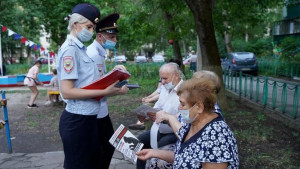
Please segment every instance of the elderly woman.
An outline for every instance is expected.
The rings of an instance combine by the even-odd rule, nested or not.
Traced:
[[[159,158],[173,163],[173,168],[204,168],[233,169],[239,167],[238,152],[236,141],[232,132],[220,114],[213,112],[215,101],[216,103],[216,87],[214,82],[206,78],[199,79],[193,78],[182,83],[177,92],[180,100],[179,115],[178,119],[174,116],[167,113],[161,112],[158,114],[156,122],[167,121],[176,133],[179,139],[176,143],[175,150],[171,151],[149,149],[145,149],[137,153],[139,159],[144,160],[151,158]]]

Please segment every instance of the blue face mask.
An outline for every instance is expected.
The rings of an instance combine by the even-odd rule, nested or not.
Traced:
[[[182,122],[190,124],[190,123],[194,122],[194,121],[197,117],[199,114],[197,114],[194,118],[190,118],[190,111],[196,104],[194,106],[189,109],[185,110],[179,110],[179,112],[181,115],[181,120]]]
[[[77,33],[77,35],[78,39],[82,42],[86,42],[90,40],[93,36],[93,32],[88,31],[86,28],[82,28],[81,32]]]
[[[114,49],[116,44],[117,43],[110,40],[108,40],[102,35],[105,40],[106,40],[105,43],[102,44],[103,48],[108,49]]]
[[[171,90],[176,86],[172,84],[172,83],[174,76],[174,74],[171,81],[171,82],[168,83],[163,85],[167,90]]]

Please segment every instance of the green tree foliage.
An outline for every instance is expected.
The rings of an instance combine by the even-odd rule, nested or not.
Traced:
[[[283,61],[294,62],[300,62],[300,38],[289,37],[285,37],[278,46],[277,48],[279,48],[279,59]]]
[[[259,39],[264,38],[265,36],[271,28],[273,22],[277,20],[281,19],[281,8],[283,4],[283,0],[266,0],[262,1],[258,0],[227,0],[225,1],[216,1],[214,11],[214,24],[217,36],[224,39],[224,32],[226,31],[231,37],[232,41],[236,40],[240,42],[243,40],[247,42],[245,38],[247,36],[250,42],[254,42]],[[225,28],[224,21],[228,21],[228,26]],[[234,51],[238,51],[234,45],[232,45]],[[225,42],[217,44],[224,46]],[[224,15],[224,11],[226,11],[226,15]],[[223,49],[223,47],[220,48]]]
[[[43,14],[40,7],[41,6],[41,2],[37,0],[31,0],[30,3],[24,0],[0,0],[0,23],[20,35],[38,43],[40,35],[41,27],[41,18],[43,18]],[[22,54],[19,49],[26,48],[28,52],[29,47],[25,47],[24,44],[21,44],[19,39],[14,41],[13,36],[10,37],[6,34],[9,32],[3,32],[2,35],[2,49],[7,55],[8,53],[11,61],[11,56],[18,52],[22,56]],[[21,62],[22,58],[21,56]]]

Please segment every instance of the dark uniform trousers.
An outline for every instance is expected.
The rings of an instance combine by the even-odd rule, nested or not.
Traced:
[[[114,132],[113,126],[110,118],[108,114],[106,117],[97,119],[98,130],[100,145],[100,157],[98,162],[99,162],[100,169],[109,169],[109,166],[115,149],[109,142],[109,140],[113,134]]]
[[[70,113],[64,110],[61,116],[59,126],[59,132],[61,136],[65,155],[64,168],[69,169],[98,169],[99,167],[98,159],[100,154],[100,147],[98,134],[97,121],[97,115],[82,115]]]

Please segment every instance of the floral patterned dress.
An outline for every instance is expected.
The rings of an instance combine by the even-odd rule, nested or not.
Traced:
[[[197,133],[185,142],[183,142],[187,134],[190,129],[190,124],[185,124],[181,127],[177,133],[179,139],[176,144],[175,149],[175,157],[173,165],[173,169],[202,169],[202,162],[220,163],[227,162],[228,164],[227,169],[238,169],[239,167],[238,150],[236,140],[232,132],[224,121],[220,115],[207,124]]]

